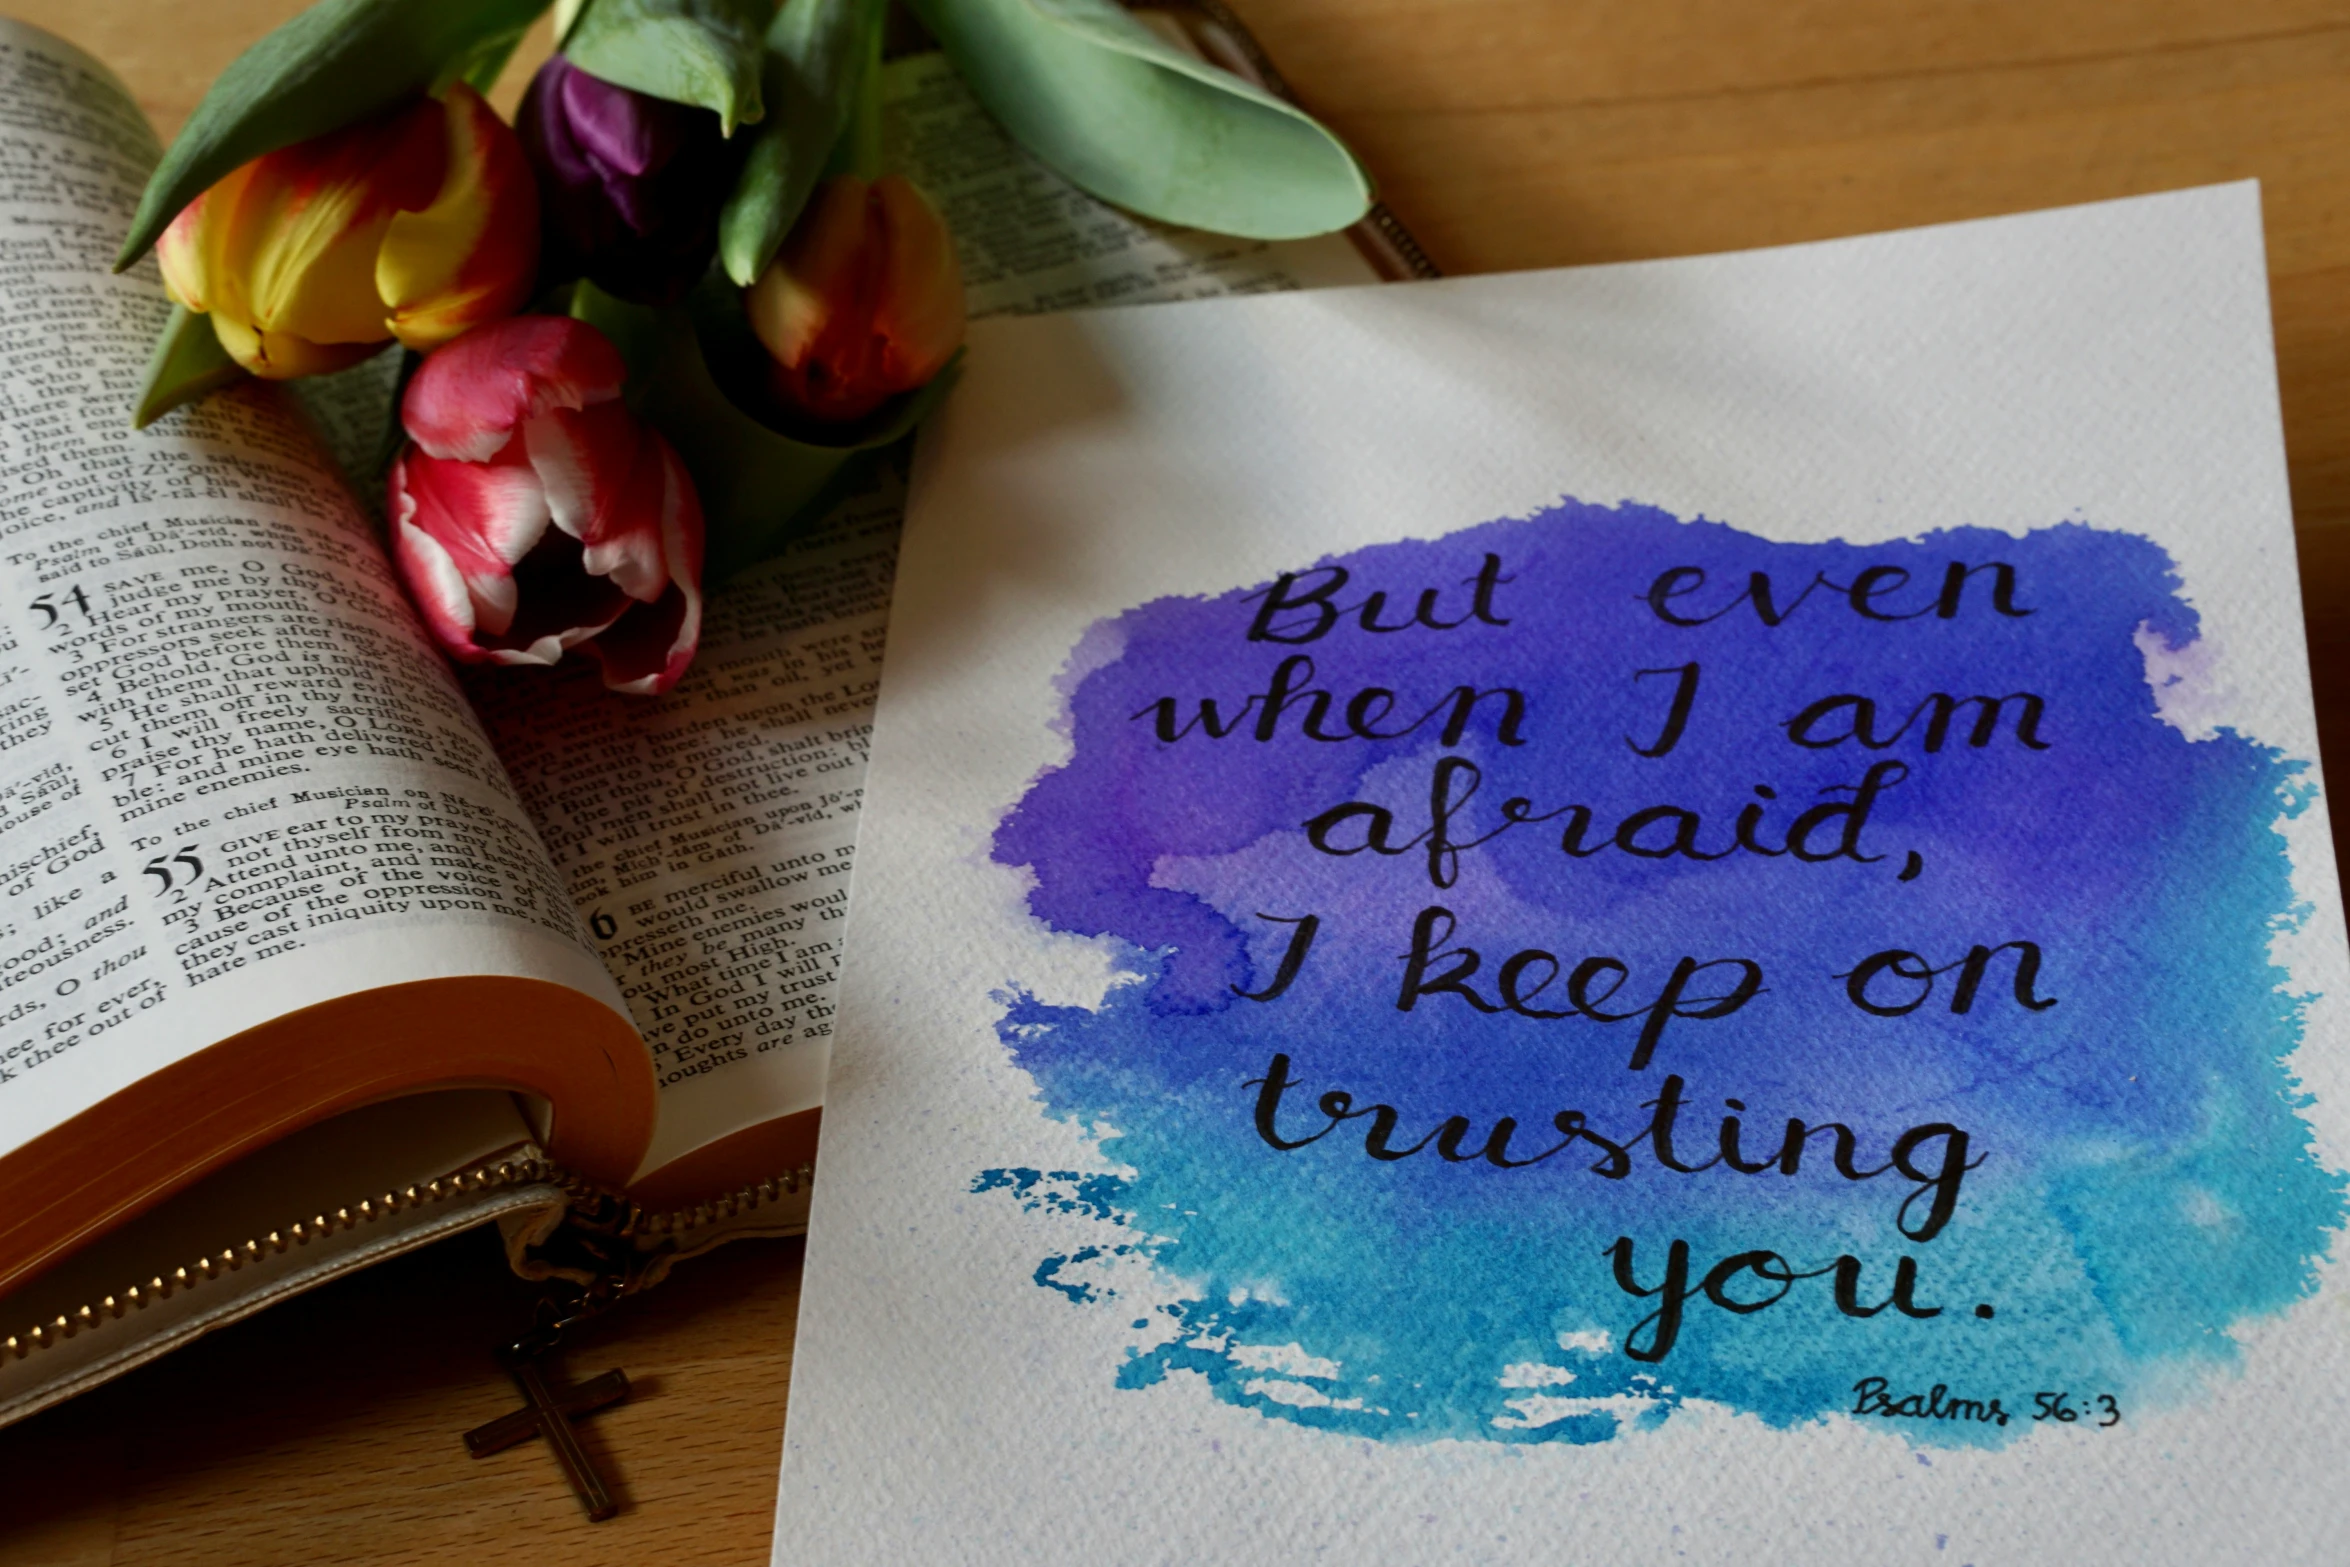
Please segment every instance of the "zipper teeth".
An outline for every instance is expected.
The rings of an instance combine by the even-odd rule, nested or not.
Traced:
[[[618,1231],[624,1236],[675,1237],[715,1222],[744,1213],[808,1189],[812,1184],[813,1164],[805,1163],[780,1175],[742,1187],[699,1205],[655,1213],[631,1206]]]
[[[122,1291],[0,1340],[0,1367],[27,1357],[37,1350],[47,1349],[254,1262],[310,1244],[314,1240],[459,1195],[539,1182],[559,1184],[571,1198],[581,1195],[587,1188],[542,1157],[528,1155],[382,1194],[293,1223],[232,1248],[198,1257],[193,1263],[131,1285]]]
[[[453,1196],[537,1183],[557,1185],[574,1205],[610,1195],[536,1154],[476,1167],[454,1175],[392,1191],[285,1226],[129,1287],[0,1341],[0,1366],[5,1366],[258,1261],[395,1214],[435,1204]],[[624,1237],[673,1238],[804,1191],[812,1184],[812,1165],[805,1165],[698,1205],[655,1213],[628,1204],[618,1232]]]

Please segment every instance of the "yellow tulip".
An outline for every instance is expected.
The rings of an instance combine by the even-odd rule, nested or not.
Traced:
[[[263,156],[234,170],[181,212],[158,243],[167,291],[190,309],[208,313],[223,348],[254,375],[280,380],[338,370],[365,358],[392,339],[425,351],[522,307],[536,281],[539,217],[534,180],[517,137],[472,89],[459,83],[438,100],[419,98],[377,117]]]

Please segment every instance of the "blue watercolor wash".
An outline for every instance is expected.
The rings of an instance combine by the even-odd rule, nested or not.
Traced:
[[[1041,1261],[1036,1283],[1142,1324],[1118,1381],[1139,1388],[1185,1372],[1265,1416],[1374,1438],[1600,1442],[1706,1399],[1783,1428],[1854,1409],[1863,1378],[1879,1378],[1884,1408],[1862,1419],[1919,1445],[2001,1445],[2031,1430],[2035,1391],[2111,1396],[2124,1414],[2180,1400],[2239,1353],[2228,1331],[2303,1298],[2343,1211],[2343,1180],[2319,1166],[2287,1065],[2302,1019],[2269,944],[2298,921],[2279,822],[2308,803],[2301,765],[2227,731],[2194,740],[2159,715],[2142,644],[2184,649],[2200,634],[2165,552],[2142,537],[2070,523],[2015,536],[1960,529],[1882,545],[1786,544],[1645,507],[1564,503],[1533,516],[1343,556],[1345,605],[1384,589],[1383,624],[1408,622],[1424,587],[1449,628],[1366,632],[1350,616],[1310,643],[1248,639],[1268,584],[1212,598],[1155,600],[1093,628],[1072,668],[1069,762],[1040,776],[998,827],[993,858],[1034,873],[1030,912],[1051,930],[1114,942],[1125,974],[1096,1007],[1051,1006],[1011,989],[999,1032],[1053,1115],[1093,1129],[1127,1176],[1003,1169],[973,1187],[1101,1226],[1101,1241]],[[1644,806],[1694,810],[1704,853],[1727,847],[1740,808],[1762,806],[1755,842],[1782,843],[1800,811],[1857,796],[1870,764],[1892,760],[1850,857],[1567,855],[1560,816],[1462,851],[1439,887],[1425,852],[1318,853],[1303,824],[1345,801],[1391,810],[1394,848],[1428,828],[1433,772],[1446,756],[1474,763],[1479,783],[1451,826],[1456,841],[1504,826],[1503,800],[1592,808],[1587,849]],[[1752,960],[1763,989],[1725,1016],[1671,1017],[1636,1070],[1638,1019],[1603,1023],[1568,1006],[1566,972],[1594,955],[1620,960],[1585,989],[1594,1011],[1621,1012],[1652,998],[1679,958]],[[1769,1162],[1789,1117],[1851,1128],[1855,1172],[1879,1169],[1906,1130],[1947,1126],[1912,1142],[1909,1168],[1847,1180],[1818,1135],[1793,1173],[1667,1169],[1651,1123],[1669,1078],[1683,1085],[1674,1157],[1705,1166],[1735,1113],[1742,1158]],[[1257,738],[1274,668],[1305,654],[1330,732],[1365,686],[1369,727],[1391,734],[1457,687],[1524,693],[1513,735],[1501,695],[1478,696],[1449,744],[1439,719],[1395,739],[1314,740],[1303,698]],[[1530,1017],[1439,991],[1397,1008],[1416,918],[1434,904],[1452,917],[1435,969],[1480,954],[1467,985],[1492,1006],[1506,956],[1541,948],[1517,975]],[[1979,746],[1968,706],[1928,750],[1929,710],[1896,739],[1901,719],[1933,694],[2043,697],[2032,747],[2010,702]],[[1795,744],[1788,721],[1834,694],[1872,697],[1883,747]],[[1688,1243],[1690,1297],[1670,1351],[1651,1360],[1659,1299],[1628,1294],[1611,1270],[1622,1237],[1636,1287],[1659,1285],[1674,1241]],[[1904,1016],[1863,1012],[1840,977],[1887,948],[1922,956],[1871,981],[1882,1006],[1932,992]],[[1617,1164],[1589,1137],[1521,1168],[1480,1157],[1502,1116],[1517,1121],[1502,1156],[1528,1160],[1559,1142],[1560,1111],[1627,1150]],[[1144,1312],[1086,1264],[1141,1253],[1163,1287]],[[1170,696],[1188,721],[1209,696],[1229,734],[1158,738],[1152,704]],[[1989,955],[1966,1012],[1951,1007],[1969,949],[2033,942],[2043,965],[2019,984],[2020,947]],[[1236,994],[1269,987],[1304,915],[1321,924],[1292,986],[1267,1003]],[[1685,734],[1651,758],[1680,675],[1700,666]],[[1645,597],[1660,571],[1702,567],[1665,606],[1702,626],[1668,625]],[[1952,615],[1937,609],[1950,565],[2014,567],[2005,613],[1993,570],[1963,577]],[[1256,1119],[1275,1057],[1297,1082],[1272,1108],[1276,1149]],[[1719,1279],[1725,1310],[1701,1286],[1718,1262],[1759,1251],[1779,1259]],[[1702,970],[1684,1010],[1728,993],[1738,970]],[[1375,1103],[1395,1114],[1393,1160],[1369,1156]],[[1486,556],[1502,562],[1482,619],[1468,612]],[[1740,591],[1767,572],[1776,626]],[[1857,614],[1845,589],[1874,567],[1876,596]],[[1885,1304],[1904,1258],[1916,1270],[1902,1308]],[[1466,1120],[1447,1146],[1425,1142],[1452,1115]],[[1330,843],[1366,842],[1361,812]],[[1670,818],[1630,841],[1666,843]]]

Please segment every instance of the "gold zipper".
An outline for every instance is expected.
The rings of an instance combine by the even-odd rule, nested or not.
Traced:
[[[602,1234],[632,1242],[645,1239],[673,1241],[711,1223],[745,1213],[805,1189],[812,1180],[812,1166],[805,1164],[780,1176],[746,1186],[694,1207],[654,1213],[573,1175],[538,1154],[529,1154],[380,1195],[302,1220],[196,1260],[0,1340],[0,1368],[268,1257],[308,1245],[314,1240],[460,1195],[532,1184],[554,1184],[566,1194],[566,1225],[578,1222]],[[632,1293],[636,1280],[615,1277],[616,1293]]]
[[[812,1164],[804,1163],[794,1169],[689,1208],[652,1212],[628,1203],[628,1215],[618,1233],[633,1237],[669,1238],[683,1235],[697,1228],[750,1211],[807,1189],[812,1183]]]

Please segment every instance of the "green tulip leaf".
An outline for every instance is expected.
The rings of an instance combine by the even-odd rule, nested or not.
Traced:
[[[246,377],[247,372],[222,349],[208,317],[177,303],[155,345],[133,416],[133,427],[141,430],[174,409]]]
[[[769,116],[751,133],[741,174],[719,218],[719,254],[728,276],[746,288],[757,279],[787,237],[848,124],[866,66],[878,58],[885,0],[788,0],[768,30],[763,92]]]
[[[1364,216],[1374,196],[1370,177],[1340,140],[1305,112],[1164,41],[1112,0],[908,0],[980,99],[1020,144],[1075,184],[1106,201],[1173,224],[1262,239],[1297,238],[1344,228]]]
[[[362,120],[496,56],[502,40],[510,47],[546,7],[547,0],[323,0],[249,47],[217,78],[151,177],[114,266],[120,272],[136,262],[182,209],[219,179],[255,157]]]
[[[720,116],[725,135],[764,117],[761,71],[765,32],[773,9],[772,0],[588,0],[566,32],[562,51],[571,62],[598,78],[664,99],[710,109]]]
[[[442,77],[431,89],[436,94],[451,81],[461,80],[483,95],[490,93],[528,32],[527,24],[483,41],[444,70]]]
[[[904,438],[940,403],[956,377],[955,361],[922,387],[893,400],[868,419],[837,432],[788,436],[747,412],[723,389],[710,361],[740,352],[733,329],[715,324],[713,307],[652,309],[618,301],[589,285],[579,286],[571,313],[607,333],[631,365],[630,401],[675,447],[693,477],[706,523],[705,582],[712,584],[777,553],[833,497],[851,464]],[[696,315],[721,339],[707,355]]]

